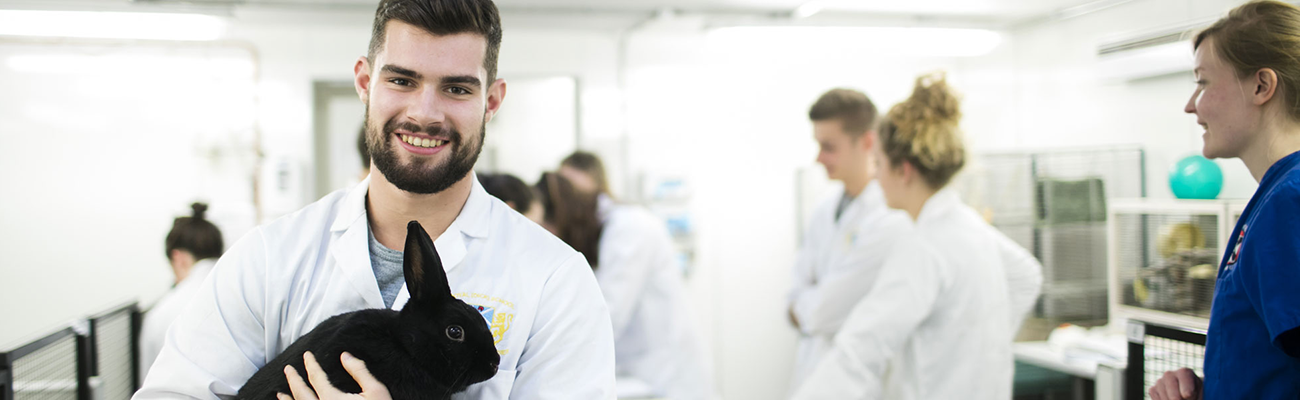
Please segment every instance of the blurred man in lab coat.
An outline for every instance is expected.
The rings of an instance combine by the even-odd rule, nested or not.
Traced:
[[[871,158],[875,140],[876,107],[866,95],[859,91],[841,88],[828,91],[813,104],[808,113],[819,148],[817,161],[825,167],[828,177],[844,185],[816,208],[806,229],[794,268],[794,284],[789,296],[789,319],[800,335],[791,389],[797,388],[810,370],[830,347],[834,337],[852,308],[868,291],[895,238],[912,227],[905,214],[887,207],[879,185],[875,181]]]
[[[912,97],[892,108],[877,135],[878,179],[888,206],[905,211],[915,227],[899,236],[895,249],[885,258],[867,295],[852,308],[829,349],[794,393],[791,400],[888,399],[969,399],[1006,400],[1011,398],[1013,363],[1011,345],[1015,331],[1039,294],[1042,267],[1033,256],[984,221],[947,185],[964,164],[967,157],[958,127],[961,115],[959,97],[949,88],[942,73],[919,77]]]
[[[410,297],[403,278],[402,255],[408,221],[418,221],[433,238],[454,295],[484,313],[501,360],[496,376],[452,397],[456,399],[614,399],[614,351],[609,315],[593,275],[583,256],[485,191],[471,172],[485,140],[485,125],[499,109],[506,93],[505,81],[496,77],[496,62],[501,39],[500,17],[490,0],[383,0],[378,4],[369,51],[354,64],[355,87],[366,108],[367,145],[373,166],[371,176],[352,188],[333,192],[315,203],[248,233],[223,255],[187,309],[166,334],[164,348],[135,399],[232,397],[251,375],[318,324],[336,314],[368,308],[401,309]],[[299,400],[337,393],[313,380],[316,393],[293,392]],[[368,376],[353,372],[360,382]],[[295,377],[303,371],[285,371]]]

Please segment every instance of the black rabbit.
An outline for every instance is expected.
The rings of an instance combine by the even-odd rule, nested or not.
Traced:
[[[490,379],[497,371],[499,360],[492,335],[484,318],[473,308],[452,296],[443,266],[430,237],[417,222],[411,221],[408,226],[404,257],[404,274],[411,298],[400,312],[387,309],[367,309],[337,315],[326,320],[298,340],[257,372],[238,392],[238,399],[275,399],[276,393],[291,393],[283,372],[285,365],[292,365],[306,381],[303,352],[311,351],[334,386],[345,392],[358,393],[362,389],[341,365],[340,354],[345,351],[366,362],[368,370],[384,384],[394,399],[448,399],[452,394],[465,390],[469,385]]]

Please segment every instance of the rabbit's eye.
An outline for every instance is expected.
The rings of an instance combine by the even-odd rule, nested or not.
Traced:
[[[446,334],[448,338],[454,341],[463,341],[463,330],[460,326],[456,325],[452,325],[447,327]]]

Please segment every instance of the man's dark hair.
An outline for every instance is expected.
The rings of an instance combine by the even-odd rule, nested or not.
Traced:
[[[498,56],[502,35],[500,19],[497,8],[491,0],[382,0],[377,9],[367,56],[373,68],[376,54],[385,43],[388,21],[397,20],[410,24],[438,36],[466,33],[475,33],[483,36],[487,42],[484,64],[488,79],[484,86],[490,85],[496,78]]]
[[[846,134],[855,139],[875,128],[877,116],[877,109],[868,97],[862,92],[850,89],[837,88],[824,93],[812,106],[809,111],[809,118],[813,121],[840,120]]]
[[[224,250],[222,235],[218,228],[213,224],[205,219],[205,213],[208,207],[205,203],[192,203],[192,213],[191,217],[180,217],[175,219],[172,229],[165,239],[165,250],[169,261],[172,256],[172,250],[180,250],[187,251],[194,256],[195,261],[220,257]]]

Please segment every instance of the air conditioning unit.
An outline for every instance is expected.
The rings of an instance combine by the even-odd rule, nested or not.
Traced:
[[[1202,20],[1197,22],[1145,32],[1140,34],[1123,36],[1102,42],[1098,47],[1097,76],[1104,82],[1119,83],[1189,71],[1193,69],[1194,60],[1191,41],[1195,34],[1213,22],[1213,20]]]

